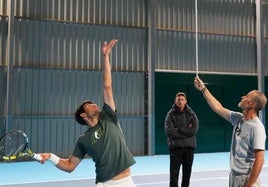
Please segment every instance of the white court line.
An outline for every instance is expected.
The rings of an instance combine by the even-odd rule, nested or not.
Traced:
[[[143,186],[157,184],[167,184],[170,182],[168,181],[161,181],[163,182],[159,182],[145,183],[137,183],[139,184],[135,183],[136,186]]]
[[[213,178],[209,178],[197,179],[191,179],[191,182],[201,181],[214,180],[220,180],[218,179],[223,180],[228,180],[228,177],[217,177]],[[136,183],[137,186],[143,186],[157,184],[165,184],[170,182],[168,181],[162,181],[160,182],[143,183]],[[178,181],[181,182],[181,180]]]
[[[191,179],[191,182],[205,181],[212,180],[227,180],[228,182],[229,178],[230,177],[213,177],[209,178],[195,179]],[[168,181],[160,181],[162,182],[158,182],[144,183],[138,183],[135,185],[140,186],[152,185],[163,184],[167,184],[170,182]],[[260,174],[263,176],[268,175],[268,173],[264,173],[266,174]],[[262,184],[263,187],[268,187],[268,185]],[[152,175],[156,175],[158,174],[154,174]],[[181,182],[181,180],[178,181]]]
[[[191,179],[191,181],[200,181],[213,180],[219,180],[217,179],[224,180],[228,180],[228,177],[216,177],[212,178],[208,178],[196,179]]]

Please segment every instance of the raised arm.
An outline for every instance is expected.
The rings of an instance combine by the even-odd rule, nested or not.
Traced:
[[[104,102],[110,106],[112,110],[115,110],[115,105],[113,96],[112,83],[111,67],[110,62],[110,54],[113,47],[117,42],[119,40],[113,39],[107,45],[107,42],[105,41],[102,47],[102,54],[104,59],[103,68],[103,84],[104,88],[103,92]]]
[[[205,86],[202,80],[198,77],[196,77],[194,81],[194,84],[195,88],[203,93],[203,95],[211,109],[216,113],[225,119],[230,122],[231,111],[223,107],[221,103],[215,98]]]

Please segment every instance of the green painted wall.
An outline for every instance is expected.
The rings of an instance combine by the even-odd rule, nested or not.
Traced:
[[[195,89],[193,85],[193,81],[195,76],[194,74],[170,73],[156,73],[155,76],[156,80],[155,91],[155,112],[156,120],[155,118],[156,125],[155,129],[156,135],[156,143],[155,150],[156,154],[167,154],[168,152],[164,127],[164,122],[166,114],[173,103],[175,95],[179,91],[186,92],[188,99],[188,103],[196,113],[199,119],[200,125],[197,137],[197,147],[196,152],[200,153],[205,152],[220,152],[229,151],[231,139],[232,125],[217,115],[211,110],[200,92]],[[251,76],[209,75],[198,75],[206,84],[208,88],[217,99],[227,108],[236,111],[241,111],[237,106],[242,96],[248,93],[250,90],[257,89],[257,77]],[[267,115],[267,109],[266,111],[266,117]]]

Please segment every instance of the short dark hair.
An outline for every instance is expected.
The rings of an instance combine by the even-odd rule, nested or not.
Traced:
[[[185,93],[183,92],[178,92],[175,97],[175,101],[178,96],[183,96],[186,100],[187,98],[187,97]]]
[[[77,122],[81,125],[87,125],[86,121],[81,117],[81,114],[85,112],[84,107],[85,104],[91,104],[94,102],[90,101],[84,101],[77,109],[75,113],[75,118],[76,122]]]

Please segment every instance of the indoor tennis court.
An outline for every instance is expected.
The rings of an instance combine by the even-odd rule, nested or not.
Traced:
[[[128,149],[135,157],[137,163],[131,168],[134,181],[138,187],[167,187],[169,182],[169,153],[165,128],[165,120],[167,113],[174,103],[174,97],[179,91],[187,94],[187,103],[197,115],[199,123],[196,139],[195,156],[191,181],[191,187],[228,187],[229,165],[228,161],[233,129],[230,124],[211,110],[203,95],[205,90],[209,90],[226,108],[235,111],[241,111],[238,104],[242,97],[252,90],[258,90],[268,96],[268,0],[0,0],[0,136],[19,129],[27,135],[27,144],[33,153],[52,153],[62,158],[68,158],[73,153],[78,137],[89,128],[75,123],[74,116],[75,110],[83,101],[90,100],[102,107],[104,103],[103,90],[103,66],[104,62],[103,44],[115,38],[117,42],[109,56],[112,82],[108,81],[113,90],[113,97],[117,114]],[[67,173],[57,169],[50,162],[43,165],[29,158],[22,161],[6,163],[2,159],[17,159],[19,151],[14,151],[17,155],[6,155],[13,147],[5,149],[7,141],[3,141],[3,148],[0,152],[0,186],[11,187],[19,186],[30,187],[83,187],[94,186],[95,168],[91,159],[84,159],[73,173]],[[265,163],[261,176],[263,187],[268,186],[268,163]],[[268,110],[266,104],[266,109],[259,111],[258,115],[263,124],[267,128]],[[194,77],[200,77],[204,82],[204,87],[199,90],[194,87]],[[268,148],[268,138],[262,148]]]
[[[18,187],[16,186],[24,187],[71,187],[75,186],[84,187],[94,186],[94,165],[91,159],[84,159],[73,173],[66,173],[57,169],[50,163],[42,165],[34,161],[27,162],[7,163],[0,163],[0,187]],[[193,166],[193,170],[190,187],[210,187],[215,186],[220,187],[224,187],[228,186],[229,163],[228,164],[229,152],[224,152],[222,153],[209,153],[195,154],[195,158]],[[169,182],[169,159],[168,155],[160,155],[156,156],[145,156],[135,157],[137,163],[132,168],[132,176],[135,183],[138,187],[167,187]],[[261,176],[262,184],[263,187],[268,186],[268,163],[265,163]],[[266,151],[266,161],[268,159]]]

